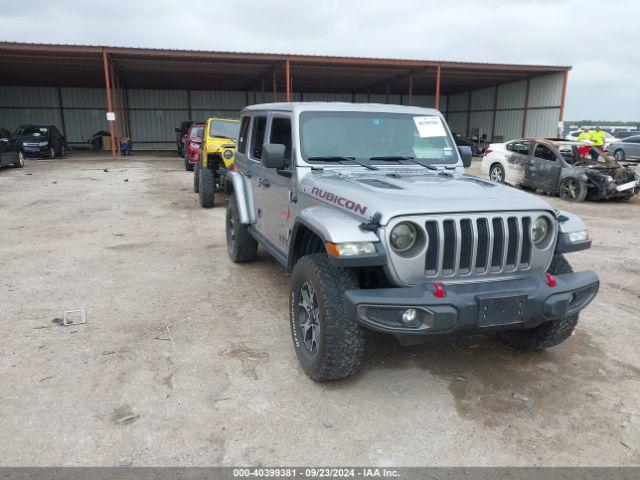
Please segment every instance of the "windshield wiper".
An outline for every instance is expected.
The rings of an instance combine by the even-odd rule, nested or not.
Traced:
[[[234,140],[234,138],[222,135],[211,135],[212,138],[219,138],[231,140]]]
[[[306,160],[313,161],[321,161],[332,162],[349,161],[355,163],[371,170],[380,170],[376,166],[372,165],[361,160],[356,159],[355,157],[345,156],[318,156],[314,157],[310,157]]]
[[[395,160],[405,160],[410,161],[426,168],[433,171],[439,171],[439,169],[428,163],[420,161],[414,157],[408,156],[380,156],[376,157],[371,157],[370,160],[380,160],[385,161],[390,160],[388,161]]]

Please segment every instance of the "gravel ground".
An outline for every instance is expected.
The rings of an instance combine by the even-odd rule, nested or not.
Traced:
[[[638,351],[640,327],[640,203],[599,202],[575,205],[549,198],[553,205],[580,214],[590,228],[593,249],[568,256],[576,269],[595,269],[602,281],[600,294],[583,315],[573,338],[545,353],[515,353],[491,337],[435,338],[423,346],[401,348],[393,338],[370,334],[362,372],[349,380],[317,385],[304,376],[292,349],[287,314],[288,275],[263,251],[256,263],[235,265],[227,257],[224,234],[224,199],[219,198],[214,209],[201,210],[192,191],[192,178],[178,157],[146,155],[113,162],[110,158],[84,155],[53,161],[28,160],[25,168],[0,170],[0,332],[3,342],[0,365],[0,465],[127,465],[184,466],[207,465],[346,465],[411,466],[434,465],[640,465],[640,357]],[[54,322],[66,309],[85,308],[89,319],[85,325],[63,327]]]

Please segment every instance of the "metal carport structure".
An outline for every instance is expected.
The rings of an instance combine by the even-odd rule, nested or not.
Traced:
[[[130,137],[137,149],[167,148],[173,141],[173,129],[181,120],[206,118],[211,115],[236,116],[245,105],[270,101],[312,101],[316,100],[388,103],[436,107],[443,112],[453,130],[466,135],[485,133],[489,139],[505,139],[528,135],[554,135],[563,116],[569,66],[516,65],[424,60],[415,60],[152,49],[99,46],[60,45],[0,42],[0,125],[11,129],[22,123],[45,121],[58,124],[71,142],[82,142],[94,130],[109,129],[111,138]],[[105,112],[115,112],[115,121],[107,122]],[[117,153],[116,142],[111,141],[112,155]]]

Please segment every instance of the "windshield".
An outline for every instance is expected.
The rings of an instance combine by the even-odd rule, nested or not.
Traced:
[[[235,140],[237,138],[239,130],[239,122],[223,121],[211,121],[210,124],[209,136],[214,137],[218,137],[231,139]]]
[[[398,113],[362,112],[314,112],[310,111],[300,114],[300,137],[302,158],[312,163],[321,162],[325,159],[333,157],[353,158],[369,160],[373,158],[373,163],[383,164],[388,160],[404,157],[419,159],[434,164],[457,164],[457,157],[454,152],[455,144],[448,135],[440,117],[433,115],[422,115]]]
[[[46,136],[48,133],[48,127],[28,126],[24,127],[19,127],[16,132],[16,135],[23,135],[42,136]]]
[[[189,138],[192,139],[197,137],[202,138],[204,131],[204,126],[199,126],[197,127],[193,127],[191,128]]]

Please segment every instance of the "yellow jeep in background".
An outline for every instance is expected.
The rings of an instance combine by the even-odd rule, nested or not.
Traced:
[[[194,191],[199,194],[200,205],[205,208],[214,207],[215,191],[224,188],[224,177],[227,169],[234,163],[235,155],[236,141],[239,129],[239,121],[234,119],[210,118],[205,123],[201,152],[199,160],[194,170]]]

